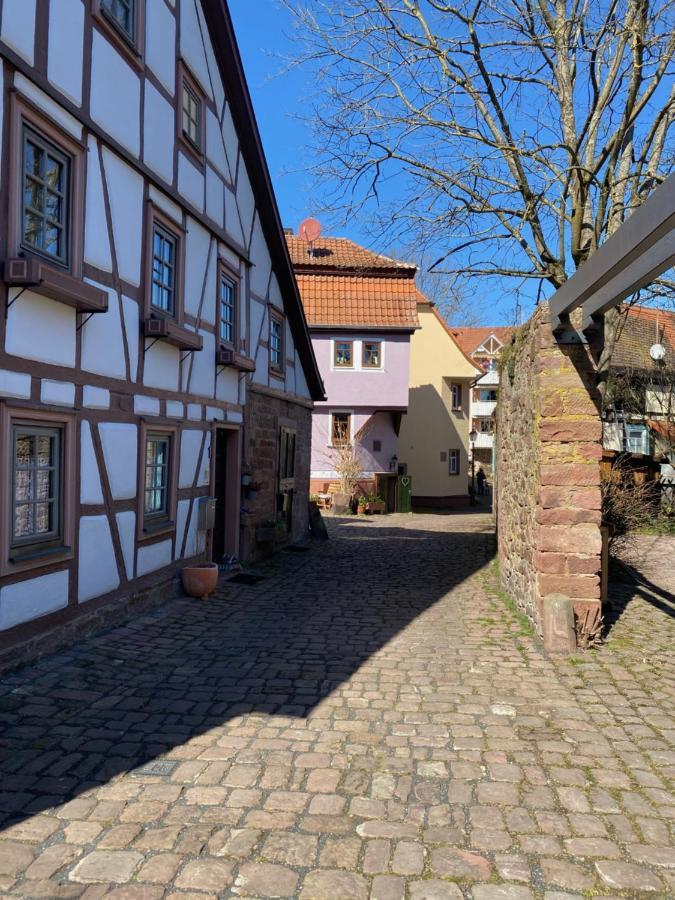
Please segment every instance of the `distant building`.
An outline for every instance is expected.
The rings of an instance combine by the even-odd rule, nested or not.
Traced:
[[[487,475],[492,473],[493,462],[495,413],[500,379],[498,368],[498,360],[504,346],[510,339],[514,329],[510,327],[483,326],[485,327],[452,328],[452,333],[462,351],[472,359],[483,373],[474,381],[471,391],[470,409],[471,427],[477,434],[473,450],[476,467],[482,466]]]
[[[411,477],[413,504],[418,507],[446,507],[467,503],[469,476],[468,438],[470,425],[471,383],[483,371],[460,348],[452,331],[434,306],[424,298],[416,306],[421,328],[411,337],[410,388],[408,410],[402,421],[399,453],[402,465]]]
[[[407,409],[411,335],[419,326],[417,303],[424,299],[415,286],[416,267],[370,251],[344,238],[321,237],[310,247],[306,241],[287,231],[286,237],[310,331],[313,347],[326,390],[326,401],[315,403],[312,422],[311,490],[318,493],[326,491],[336,481],[335,458],[337,448],[347,443],[358,447],[364,475],[363,491],[374,491],[381,477],[398,474],[399,436],[401,418]]]
[[[635,463],[651,461],[671,467],[675,462],[675,313],[652,308],[635,306],[625,309],[618,339],[612,355],[603,412],[603,446],[608,456],[624,453],[631,454]]]

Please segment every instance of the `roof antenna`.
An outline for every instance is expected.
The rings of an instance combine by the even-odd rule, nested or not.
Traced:
[[[321,235],[321,224],[316,218],[306,218],[300,225],[298,231],[298,236],[308,244],[308,256],[313,257],[314,253],[313,244]]]

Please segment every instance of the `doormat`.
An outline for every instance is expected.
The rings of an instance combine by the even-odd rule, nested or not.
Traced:
[[[257,584],[265,579],[265,576],[257,575],[246,573],[240,573],[228,580],[228,583],[242,584],[250,586]]]
[[[291,545],[284,548],[285,551],[288,552],[302,553],[307,552],[310,548],[306,546],[296,545]]]

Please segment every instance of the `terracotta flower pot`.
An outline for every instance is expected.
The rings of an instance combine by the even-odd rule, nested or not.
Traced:
[[[215,589],[217,585],[219,572],[217,563],[206,563],[201,565],[185,567],[182,571],[182,581],[185,592],[190,596],[202,599],[206,599]]]

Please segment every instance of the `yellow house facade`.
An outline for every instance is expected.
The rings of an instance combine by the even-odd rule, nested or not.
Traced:
[[[413,504],[417,506],[446,507],[462,504],[468,500],[469,470],[470,393],[472,382],[482,371],[460,348],[442,317],[430,302],[422,301],[417,306],[420,328],[411,336],[410,353],[410,377],[408,411],[402,418],[399,442],[400,465],[412,480]]]

